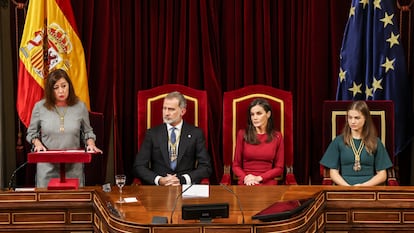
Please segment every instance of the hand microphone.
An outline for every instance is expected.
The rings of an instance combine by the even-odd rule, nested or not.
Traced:
[[[10,191],[13,187],[13,191],[15,190],[14,179],[18,171],[24,167],[28,162],[26,161],[13,171],[13,172],[9,180],[8,187],[8,188]]]
[[[240,200],[238,196],[235,192],[225,185],[221,183],[220,182],[220,186],[224,188],[224,189],[232,194],[236,197],[238,203],[239,209],[242,215],[242,224],[246,223],[245,222],[244,213],[242,206],[240,202]]]
[[[172,224],[172,220],[174,212],[175,211],[178,200],[185,192],[193,186],[193,183],[190,183],[192,184],[187,187],[178,195],[177,196],[173,205],[173,208],[171,212],[170,219],[170,224]]]

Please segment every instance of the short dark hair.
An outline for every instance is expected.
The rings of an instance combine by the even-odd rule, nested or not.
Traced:
[[[65,70],[61,69],[56,69],[49,73],[47,77],[46,78],[44,88],[44,95],[45,101],[44,106],[49,110],[53,109],[56,103],[56,99],[54,91],[54,86],[59,79],[63,78],[67,81],[69,86],[69,90],[67,102],[68,106],[72,106],[76,104],[79,100],[77,96],[73,87],[73,85],[69,76]]]
[[[164,98],[167,99],[178,99],[179,103],[178,104],[180,108],[186,108],[187,106],[187,102],[183,94],[177,91],[172,92],[168,93],[166,97]]]

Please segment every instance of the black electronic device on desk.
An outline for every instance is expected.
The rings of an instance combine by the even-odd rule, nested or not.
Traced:
[[[253,214],[252,219],[255,219],[260,220],[265,222],[276,221],[290,218],[299,213],[306,208],[312,203],[314,202],[315,198],[307,198],[305,199],[294,200],[282,201],[278,201],[254,215]]]
[[[185,220],[199,220],[202,222],[211,222],[212,219],[217,218],[228,218],[229,216],[229,204],[227,203],[216,203],[212,204],[188,204],[182,205],[182,219]]]

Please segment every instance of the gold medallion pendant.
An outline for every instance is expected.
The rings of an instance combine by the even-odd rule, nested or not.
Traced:
[[[59,132],[63,133],[65,129],[64,126],[64,118],[67,111],[67,107],[65,107],[63,113],[59,112],[58,108],[55,105],[55,110],[57,114],[58,114],[60,119],[60,123]]]
[[[362,169],[360,162],[360,156],[364,147],[364,143],[362,140],[358,148],[357,150],[353,139],[353,138],[350,139],[350,143],[355,159],[355,161],[353,166],[353,170],[358,172],[359,171]]]

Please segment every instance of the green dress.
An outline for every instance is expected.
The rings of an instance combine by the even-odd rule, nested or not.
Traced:
[[[371,179],[376,173],[375,171],[385,170],[393,166],[386,149],[378,137],[377,141],[377,150],[375,154],[370,155],[364,147],[360,156],[361,170],[355,172],[353,168],[355,160],[354,154],[352,148],[344,144],[343,134],[335,138],[330,144],[320,162],[320,164],[328,168],[338,169],[346,182],[351,185],[365,182]],[[361,143],[361,139],[353,139],[357,149]]]

